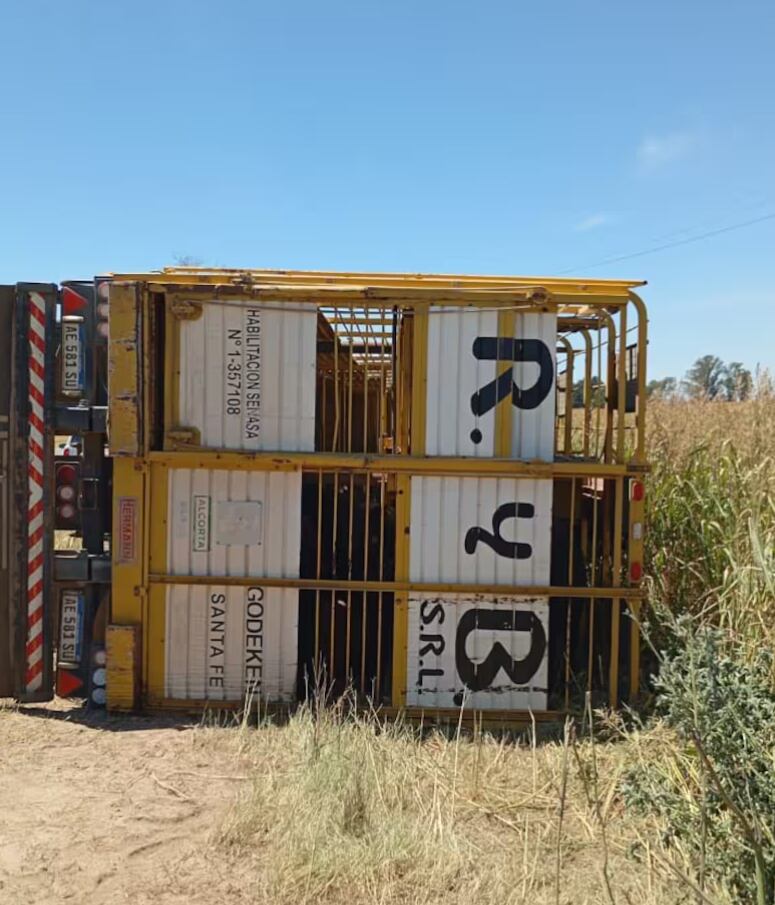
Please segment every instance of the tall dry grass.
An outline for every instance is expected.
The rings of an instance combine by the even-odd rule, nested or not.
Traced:
[[[543,903],[668,905],[694,889],[681,852],[663,850],[649,820],[625,813],[617,791],[622,772],[637,754],[661,743],[655,735],[632,736],[617,744],[593,744],[585,730],[567,728],[560,739],[541,744],[480,734],[423,734],[399,723],[382,724],[375,716],[360,716],[340,706],[319,709],[303,708],[285,726],[266,724],[243,734],[243,753],[253,762],[253,785],[218,834],[218,842],[254,868],[256,901],[278,903],[423,903]],[[706,902],[726,902],[718,890],[708,890]]]
[[[656,402],[649,410],[649,448],[653,471],[649,484],[647,547],[647,571],[650,577],[652,603],[658,613],[691,614],[700,622],[712,623],[727,631],[731,643],[745,655],[753,655],[763,644],[775,651],[775,396],[763,390],[756,399],[741,403],[705,402]]]

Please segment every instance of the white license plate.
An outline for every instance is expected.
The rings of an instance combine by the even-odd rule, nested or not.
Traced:
[[[80,663],[82,654],[82,642],[84,599],[83,593],[76,591],[63,591],[61,597],[60,624],[60,637],[58,658],[59,662],[74,664]]]
[[[81,321],[63,319],[61,325],[62,329],[61,358],[61,390],[64,395],[82,396],[84,388],[84,366],[83,339],[82,335],[83,325]]]

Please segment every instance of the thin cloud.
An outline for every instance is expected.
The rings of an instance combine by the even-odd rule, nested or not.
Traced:
[[[598,228],[607,224],[610,222],[611,218],[608,214],[600,212],[589,216],[577,223],[574,228],[576,232],[586,232]]]
[[[674,132],[659,136],[652,135],[645,138],[641,143],[637,151],[638,162],[643,169],[652,170],[685,157],[692,151],[696,143],[696,136],[688,132]]]

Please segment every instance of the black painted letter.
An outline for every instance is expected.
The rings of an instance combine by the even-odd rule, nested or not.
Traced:
[[[481,691],[492,687],[497,674],[502,668],[513,685],[522,686],[527,684],[539,667],[546,649],[546,635],[543,624],[534,613],[526,610],[494,609],[470,609],[461,618],[457,628],[455,652],[457,672],[463,682],[472,692]],[[466,654],[466,642],[469,634],[478,630],[490,632],[495,630],[529,632],[531,636],[530,650],[525,658],[516,661],[500,642],[496,642],[483,662],[479,664],[473,663]]]
[[[492,533],[479,526],[472,527],[467,531],[464,542],[464,549],[469,555],[474,553],[480,540],[501,556],[514,559],[528,559],[532,554],[532,545],[525,543],[508,541],[500,535],[500,529],[503,522],[508,519],[519,518],[533,518],[535,514],[535,509],[532,503],[522,503],[511,502],[500,505],[492,516]]]
[[[528,410],[538,407],[548,395],[553,385],[554,369],[550,349],[539,339],[518,339],[506,337],[477,337],[473,343],[473,356],[479,360],[490,360],[512,362],[533,362],[539,365],[540,372],[538,379],[534,385],[526,389],[519,388],[513,380],[513,368],[505,371],[472,395],[470,404],[473,414],[478,417],[487,413],[510,394],[513,406]],[[475,443],[481,442],[481,432],[476,428],[471,435]]]

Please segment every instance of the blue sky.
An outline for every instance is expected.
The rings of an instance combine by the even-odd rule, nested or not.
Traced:
[[[652,320],[651,376],[680,375],[696,357],[707,352],[775,370],[775,218],[630,260],[601,262],[775,214],[775,4],[769,2],[567,2],[300,2],[137,0],[131,3],[29,0],[3,4],[0,13],[0,281],[57,280],[114,271],[156,268],[186,254],[213,265],[579,275],[644,278]]]

